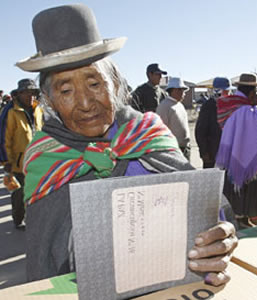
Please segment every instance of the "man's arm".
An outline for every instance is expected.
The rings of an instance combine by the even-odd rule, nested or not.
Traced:
[[[14,143],[13,139],[15,132],[16,128],[16,124],[14,119],[12,110],[11,109],[8,113],[6,124],[5,137],[5,147],[8,160],[8,161],[5,165],[7,164],[7,167],[10,173],[11,170],[9,170],[11,165],[16,162],[14,162],[14,161],[13,144]]]
[[[168,97],[168,93],[163,89],[161,87],[161,93],[160,102],[163,100],[167,97]]]
[[[167,103],[163,102],[157,106],[156,112],[161,118],[164,124],[168,127],[169,127],[169,115],[168,117],[169,107],[165,104]]]
[[[144,107],[143,107],[141,91],[140,87],[137,88],[137,89],[133,91],[131,95],[132,97],[131,102],[131,106],[136,110],[141,111],[139,112],[144,112]]]

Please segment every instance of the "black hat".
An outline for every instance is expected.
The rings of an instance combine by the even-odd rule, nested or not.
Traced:
[[[239,86],[257,86],[257,79],[255,74],[249,73],[244,73],[240,75],[239,80],[239,81],[234,82],[234,85]]]
[[[148,65],[146,72],[148,74],[149,72],[154,73],[159,73],[165,75],[167,75],[167,72],[160,69],[158,64],[156,63]]]
[[[34,81],[31,79],[25,78],[27,79],[23,79],[19,81],[18,80],[18,85],[17,89],[13,90],[11,93],[12,95],[16,95],[18,91],[19,92],[27,90],[31,90],[36,92],[40,91],[39,90],[36,85]]]
[[[37,54],[33,56],[16,63],[17,66],[26,71],[37,72],[39,71],[62,70],[79,67],[85,65],[91,64],[93,62],[103,58],[119,50],[124,44],[127,38],[102,39],[99,34],[94,14],[90,8],[83,4],[74,4],[56,7],[45,10],[36,15],[32,22],[33,31],[37,50]]]

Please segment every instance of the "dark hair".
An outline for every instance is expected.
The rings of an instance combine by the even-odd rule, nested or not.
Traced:
[[[239,85],[238,88],[238,90],[244,94],[248,97],[251,91],[254,91],[256,87],[254,86]]]

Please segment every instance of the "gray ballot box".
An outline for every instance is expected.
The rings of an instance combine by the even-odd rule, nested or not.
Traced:
[[[224,179],[224,172],[217,169],[206,169],[204,170],[185,171],[170,173],[94,180],[70,184],[70,192],[76,268],[79,296],[79,300],[102,300],[127,299],[174,286],[202,280],[203,274],[198,274],[189,270],[187,256],[188,252],[194,245],[194,240],[197,234],[217,224]]]

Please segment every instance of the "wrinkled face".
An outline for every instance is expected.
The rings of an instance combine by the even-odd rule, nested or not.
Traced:
[[[106,136],[108,130],[114,119],[114,108],[108,88],[107,83],[102,74],[93,63],[92,65],[70,70],[54,73],[51,78],[50,104],[55,111],[58,112],[62,120],[67,128],[83,136],[92,137]]]

